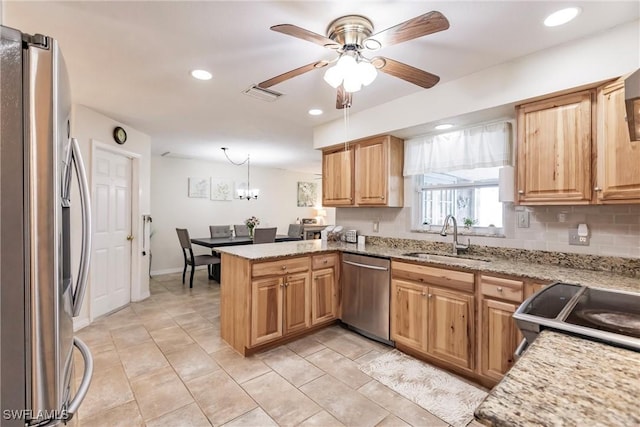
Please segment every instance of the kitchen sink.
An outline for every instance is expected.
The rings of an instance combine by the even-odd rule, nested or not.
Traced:
[[[470,258],[466,258],[454,256],[440,255],[421,252],[412,252],[408,253],[405,253],[402,255],[417,258],[424,261],[430,261],[446,263],[459,265],[471,267],[481,267],[486,265],[490,263],[490,261],[483,260]]]

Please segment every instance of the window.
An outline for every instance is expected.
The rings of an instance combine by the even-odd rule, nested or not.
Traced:
[[[423,224],[436,225],[442,225],[446,216],[450,214],[456,218],[459,227],[470,225],[481,227],[494,226],[501,229],[503,222],[503,209],[502,204],[499,200],[498,173],[499,167],[468,169],[438,173],[429,173],[416,176],[417,207],[418,207],[414,228],[421,229]]]

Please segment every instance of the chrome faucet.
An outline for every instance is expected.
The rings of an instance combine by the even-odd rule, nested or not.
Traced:
[[[452,252],[454,255],[458,255],[458,251],[464,251],[470,248],[470,239],[468,239],[468,243],[466,245],[458,242],[457,223],[456,218],[450,214],[446,216],[442,229],[440,233],[441,236],[447,236],[446,229],[450,218],[453,222],[453,248]]]

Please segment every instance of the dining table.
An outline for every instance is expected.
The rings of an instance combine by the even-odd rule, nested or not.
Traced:
[[[216,247],[253,244],[253,238],[248,236],[244,237],[237,237],[231,236],[229,237],[208,237],[194,238],[190,239],[192,244],[206,247],[212,249]],[[211,270],[211,273],[208,278],[220,282],[220,264],[215,264]],[[286,235],[276,235],[275,242],[281,242],[302,240],[302,237],[293,237]]]

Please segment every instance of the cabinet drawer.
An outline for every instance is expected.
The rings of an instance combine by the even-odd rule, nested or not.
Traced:
[[[481,293],[485,296],[516,302],[522,302],[523,300],[524,285],[523,281],[495,277],[482,275],[480,281],[481,289]]]
[[[334,253],[328,254],[316,255],[312,257],[312,269],[315,270],[323,268],[333,267],[338,264],[338,255]]]
[[[392,261],[392,277],[404,279],[432,285],[437,285],[466,292],[474,292],[474,274],[465,272],[421,265]]]
[[[287,274],[307,271],[309,268],[309,257],[298,257],[296,258],[291,258],[253,264],[252,269],[252,277],[257,277],[274,275]]]

